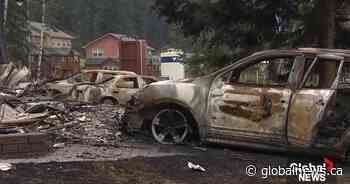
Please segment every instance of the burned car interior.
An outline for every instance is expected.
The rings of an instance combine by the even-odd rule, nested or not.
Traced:
[[[273,58],[264,60],[254,64],[247,67],[242,67],[241,71],[235,71],[227,82],[231,83],[247,85],[268,86],[286,86],[288,83],[288,78],[292,68],[293,64],[294,58],[290,58]]]

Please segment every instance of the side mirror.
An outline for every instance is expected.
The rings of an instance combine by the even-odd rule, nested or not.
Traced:
[[[296,90],[301,81],[302,81],[305,68],[305,64],[306,58],[303,56],[297,56],[293,65],[291,73],[289,79],[289,85],[292,90]]]

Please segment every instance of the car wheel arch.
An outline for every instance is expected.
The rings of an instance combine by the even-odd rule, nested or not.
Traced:
[[[101,102],[99,103],[102,103],[106,100],[111,100],[116,104],[120,103],[119,102],[119,100],[111,96],[106,96],[102,97],[99,101]]]
[[[144,109],[142,114],[146,115],[142,127],[143,129],[147,129],[149,126],[153,118],[161,109],[172,108],[180,110],[185,113],[186,117],[190,120],[189,122],[191,127],[192,127],[193,132],[192,133],[193,138],[198,139],[200,139],[200,129],[199,124],[191,108],[187,105],[181,102],[175,101],[165,100],[163,100],[153,104],[147,108]]]

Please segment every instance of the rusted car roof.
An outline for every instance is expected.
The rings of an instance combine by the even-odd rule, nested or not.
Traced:
[[[330,53],[337,55],[343,56],[346,57],[350,57],[350,50],[340,49],[332,49],[316,48],[298,48],[298,50],[304,52],[317,54]]]
[[[266,50],[252,54],[252,56],[262,55],[281,54],[281,52],[289,53],[293,54],[294,53],[299,53],[316,55],[325,54],[333,54],[337,56],[341,56],[343,57],[350,58],[350,50],[340,49],[333,49],[315,48],[298,48],[294,49],[282,49],[270,50]],[[344,61],[346,62],[350,62],[350,60],[348,61]]]

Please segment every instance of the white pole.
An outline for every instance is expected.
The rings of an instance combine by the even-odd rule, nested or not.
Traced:
[[[39,58],[38,67],[37,79],[40,79],[41,75],[41,67],[43,58],[44,46],[44,41],[45,21],[46,5],[46,0],[42,0],[42,20],[41,33],[40,50]]]

